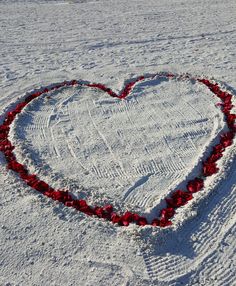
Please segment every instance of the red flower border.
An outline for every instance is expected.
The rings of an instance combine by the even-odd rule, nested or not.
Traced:
[[[12,170],[29,186],[35,190],[52,199],[61,202],[66,206],[71,207],[87,215],[105,219],[121,226],[128,226],[131,222],[141,226],[149,225],[163,227],[173,224],[171,220],[175,214],[176,209],[186,204],[193,199],[193,193],[201,191],[204,187],[204,181],[206,177],[211,176],[218,172],[217,162],[220,160],[224,153],[226,148],[233,144],[233,140],[236,133],[236,114],[230,113],[232,108],[232,95],[227,92],[222,91],[217,83],[210,82],[208,79],[193,78],[188,75],[184,75],[180,76],[168,73],[160,73],[153,75],[141,76],[127,84],[121,93],[117,94],[109,88],[102,84],[98,83],[83,83],[77,80],[67,81],[45,88],[37,90],[26,96],[24,100],[16,105],[14,109],[7,113],[3,122],[0,126],[0,150],[5,156],[8,170]],[[145,218],[136,213],[127,211],[121,215],[115,212],[112,205],[98,206],[89,206],[85,200],[74,199],[68,191],[56,190],[43,181],[34,174],[30,174],[27,167],[18,162],[13,152],[15,147],[11,142],[9,137],[10,127],[17,115],[21,113],[24,107],[28,105],[29,103],[43,94],[65,87],[74,86],[85,86],[99,89],[107,93],[111,96],[116,98],[123,99],[128,96],[135,84],[146,79],[153,79],[158,76],[163,78],[170,79],[177,78],[183,80],[194,80],[208,87],[221,101],[220,106],[229,130],[217,137],[218,143],[212,147],[209,157],[203,161],[200,175],[190,180],[186,184],[186,190],[177,190],[172,193],[165,199],[166,203],[166,207],[161,210],[159,216],[150,222]]]

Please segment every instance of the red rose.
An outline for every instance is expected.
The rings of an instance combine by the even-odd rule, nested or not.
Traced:
[[[203,179],[199,178],[195,178],[194,180],[189,181],[187,185],[187,189],[190,193],[194,193],[199,191],[204,187],[204,183]]]

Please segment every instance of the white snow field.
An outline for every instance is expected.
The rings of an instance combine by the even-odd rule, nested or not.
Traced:
[[[167,79],[156,77],[136,84],[125,100],[110,97],[107,93],[92,88],[76,86],[52,92],[44,95],[30,103],[17,118],[10,133],[18,161],[27,165],[31,171],[55,188],[65,188],[77,197],[86,199],[90,204],[111,203],[117,211],[131,210],[150,218],[155,216],[164,203],[164,198],[172,191],[183,186],[187,178],[199,172],[199,165],[217,136],[226,126],[216,97],[204,86],[192,80]],[[144,286],[161,285],[174,286],[185,285],[234,286],[236,278],[236,147],[234,142],[220,161],[220,172],[206,180],[204,189],[195,195],[191,202],[177,210],[172,226],[165,228],[148,226],[142,227],[131,224],[127,227],[118,226],[104,220],[88,216],[45,197],[30,188],[12,172],[7,171],[5,158],[0,153],[0,285],[9,286],[47,285],[66,286]],[[40,1],[6,0],[0,2],[0,121],[11,104],[19,101],[27,92],[55,83],[73,79],[104,84],[119,93],[128,81],[142,75],[170,72],[181,75],[187,73],[195,77],[209,78],[219,83],[222,89],[234,95],[233,101],[236,106],[236,2],[232,0],[219,1],[215,0],[154,0]]]

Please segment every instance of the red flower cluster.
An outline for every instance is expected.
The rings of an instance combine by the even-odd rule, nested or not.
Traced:
[[[121,216],[114,212],[112,212],[111,216],[111,220],[113,223],[117,223],[122,226],[127,226],[131,223],[136,223],[137,225],[144,226],[148,224],[148,222],[146,218],[138,215],[138,214],[127,211],[122,215]]]
[[[176,190],[171,196],[170,198],[166,198],[166,202],[168,207],[174,208],[178,208],[186,204],[187,204],[187,202],[193,198],[192,195],[192,193],[183,191],[181,190]]]
[[[207,86],[215,95],[221,99],[222,103],[220,104],[222,108],[222,111],[225,116],[226,122],[229,129],[229,131],[225,133],[223,133],[220,137],[220,143],[214,146],[212,151],[210,155],[207,159],[207,160],[203,162],[203,166],[202,175],[205,177],[210,176],[218,172],[220,170],[219,169],[216,162],[223,156],[223,152],[224,152],[226,148],[233,144],[233,140],[235,136],[236,131],[236,127],[235,122],[236,116],[235,114],[231,114],[230,112],[233,107],[232,102],[232,95],[226,92],[221,91],[218,85],[219,84],[214,84],[209,81],[209,80],[204,79],[200,79],[197,81],[201,82]]]
[[[199,192],[199,191],[203,189],[204,185],[204,183],[203,179],[199,178],[196,178],[192,180],[187,183],[187,188],[188,192],[193,193]]]
[[[14,110],[8,112],[2,125],[0,125],[0,150],[5,156],[7,163],[7,168],[17,173],[22,180],[29,186],[48,197],[64,204],[69,207],[72,207],[88,215],[108,220],[121,226],[128,226],[131,222],[141,226],[149,224],[153,226],[166,227],[172,224],[171,218],[175,215],[176,209],[185,205],[193,198],[192,194],[201,191],[204,187],[204,178],[212,175],[218,172],[217,162],[223,155],[224,150],[232,145],[236,131],[236,115],[230,113],[232,108],[232,95],[226,92],[221,91],[218,85],[212,83],[206,79],[196,79],[200,82],[204,84],[217,96],[222,100],[221,106],[229,131],[222,134],[219,139],[219,143],[213,147],[209,156],[206,160],[202,162],[203,167],[200,176],[193,179],[187,182],[186,191],[181,190],[177,190],[171,194],[169,198],[165,198],[167,207],[162,209],[158,218],[153,219],[152,223],[148,223],[147,219],[135,213],[127,211],[120,215],[113,211],[112,205],[106,205],[102,207],[97,206],[93,207],[89,206],[85,200],[74,199],[67,191],[57,190],[53,189],[45,182],[41,180],[34,174],[30,174],[25,166],[17,161],[13,152],[14,148],[9,139],[10,126],[17,114],[21,113],[22,109],[33,100],[43,94],[66,86],[83,85],[76,80],[69,81],[57,84],[51,87],[36,91],[25,98],[24,101],[17,104]],[[84,84],[85,86],[96,88],[108,93],[111,96],[116,97],[121,99],[126,97],[131,91],[134,85],[138,82],[148,78],[154,78],[156,75],[139,76],[137,79],[127,84],[123,91],[118,95],[104,85],[100,84]],[[174,74],[161,74],[158,76],[169,78],[175,78]],[[184,78],[189,79],[189,76],[185,76]]]

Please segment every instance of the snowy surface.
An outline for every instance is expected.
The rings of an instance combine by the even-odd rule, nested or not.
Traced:
[[[178,186],[192,172],[204,153],[206,148],[225,125],[216,100],[204,87],[192,82],[179,81],[153,80],[138,84],[125,101],[110,98],[107,94],[88,88],[71,88],[41,98],[29,105],[16,122],[11,135],[17,146],[16,153],[20,161],[30,163],[30,168],[55,186],[68,188],[76,194],[83,187],[82,195],[92,202],[107,200],[122,210],[127,208],[144,213],[154,212],[156,206],[167,193]],[[0,108],[1,112],[13,102],[35,88],[64,80],[77,79],[93,82],[101,82],[117,91],[122,89],[124,82],[139,75],[164,71],[204,76],[215,80],[236,96],[236,42],[236,5],[234,0],[220,1],[215,0],[203,1],[184,0],[156,1],[35,1],[0,1]],[[235,254],[236,224],[236,161],[234,157],[236,149],[234,144],[222,161],[220,174],[207,181],[207,186],[203,193],[197,194],[189,205],[178,211],[172,227],[165,229],[131,226],[124,228],[86,216],[43,197],[25,186],[14,174],[6,171],[4,159],[0,156],[1,223],[0,285],[132,285],[230,285],[234,285],[236,276]]]

